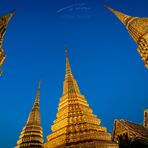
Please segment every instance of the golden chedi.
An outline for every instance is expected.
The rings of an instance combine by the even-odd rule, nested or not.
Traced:
[[[39,82],[39,86],[38,88],[36,97],[32,110],[29,115],[27,122],[23,129],[21,133],[18,141],[17,142],[17,146],[14,148],[43,148],[43,134],[41,125],[40,120],[40,104],[39,106],[40,102],[40,84]]]
[[[66,51],[66,71],[65,78],[63,86],[63,93],[59,103],[58,110],[56,117],[56,119],[53,123],[52,128],[51,126],[52,132],[51,134],[47,136],[47,141],[44,145],[44,148],[60,148],[64,147],[73,148],[85,147],[90,148],[118,148],[118,145],[112,142],[111,139],[111,135],[108,133],[106,128],[102,126],[100,126],[101,121],[100,120],[97,116],[93,114],[92,110],[86,100],[84,96],[81,94],[77,83],[73,76],[69,62],[68,55]]]
[[[148,68],[148,18],[142,18],[130,16],[122,13],[111,8],[107,6],[106,6],[112,13],[116,15],[119,20],[124,24],[128,31],[131,36],[137,44],[138,46],[137,50],[145,64],[145,67]]]
[[[3,52],[3,50],[2,45],[5,32],[9,21],[13,15],[14,14],[14,10],[13,12],[8,14],[5,16],[0,17],[0,67],[1,67],[6,57]],[[2,70],[0,70],[0,74],[2,74]]]

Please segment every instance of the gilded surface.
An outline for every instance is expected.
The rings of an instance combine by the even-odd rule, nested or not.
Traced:
[[[2,48],[0,51],[0,67],[1,67],[6,57],[4,54]],[[1,69],[0,71],[0,75],[2,73]]]
[[[114,124],[114,128],[113,139],[114,141],[118,141],[118,136],[126,134],[128,134],[128,129],[121,123],[119,122],[121,121],[115,120]]]
[[[40,83],[39,85],[36,98],[31,112],[30,113],[26,124],[23,129],[21,133],[18,141],[17,142],[17,146],[14,148],[33,148],[31,147],[39,148],[43,148],[43,135],[42,128],[40,124],[40,108],[39,104],[40,100]]]
[[[101,142],[102,141],[97,142],[99,141],[94,141],[92,142],[87,142],[74,145],[69,146],[65,146],[65,148],[118,148],[118,145],[113,143],[107,143],[103,141]]]
[[[144,112],[144,127],[148,128],[148,110],[147,108]]]
[[[122,137],[121,136],[123,137],[127,135],[130,138],[134,139],[136,137],[144,139],[147,139],[148,135],[148,129],[141,125],[128,121],[122,120],[122,119],[120,120],[115,120],[114,124],[113,139],[114,141],[118,141],[118,137]]]
[[[141,18],[129,16],[113,9],[109,7],[107,7],[110,11],[114,13],[120,21],[124,24],[128,31],[131,36],[137,44],[138,46],[137,50],[145,64],[145,67],[148,68],[148,18]]]
[[[11,18],[13,14],[14,13],[9,13],[8,15],[1,17],[0,18],[0,67],[1,67],[6,57],[3,52],[2,45],[4,36],[8,23]],[[2,73],[1,69],[0,71],[0,75]]]
[[[111,140],[111,136],[107,131],[105,127],[101,126],[100,125],[101,121],[97,117],[97,116],[93,114],[92,110],[87,102],[85,98],[80,92],[78,85],[72,73],[68,58],[68,53],[66,56],[66,73],[64,82],[63,87],[63,94],[60,100],[58,108],[58,112],[56,116],[57,117],[53,124],[51,128],[53,133],[47,136],[47,141],[44,146],[45,148],[64,147],[84,147],[88,146],[87,142],[92,141],[98,141],[98,145],[102,144],[105,148],[109,148],[111,147],[116,148],[117,146],[118,145],[112,143]],[[89,146],[91,147],[91,143]]]

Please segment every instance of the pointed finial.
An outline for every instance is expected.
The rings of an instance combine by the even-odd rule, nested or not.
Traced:
[[[39,79],[38,85],[38,89],[40,89],[42,81],[40,80]]]
[[[109,10],[113,12],[116,11],[110,7],[111,6],[105,5],[103,6],[105,7]]]
[[[133,17],[123,13],[111,8],[112,7],[110,7],[106,5],[104,6],[115,15],[126,27],[127,28],[128,28],[128,24],[129,20],[133,18]]]
[[[68,57],[68,48],[65,44],[65,48],[64,46],[65,49],[66,57]]]
[[[39,107],[40,97],[40,92],[41,80],[39,80],[38,85],[38,87],[36,97],[32,110],[37,107]]]
[[[104,7],[110,10],[114,10],[112,8],[107,5],[104,5]]]
[[[6,19],[6,25],[7,25],[9,21],[16,11],[15,9],[9,13],[5,16],[4,16]]]
[[[14,13],[12,14],[16,13],[16,9],[15,9],[10,13]]]
[[[65,50],[66,56],[66,73],[65,77],[72,76],[73,78],[71,68],[69,61],[68,52],[68,48],[66,46]]]
[[[66,58],[68,58],[68,50],[66,49],[65,48]]]

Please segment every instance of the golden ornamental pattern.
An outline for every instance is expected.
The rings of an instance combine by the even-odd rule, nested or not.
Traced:
[[[145,64],[145,67],[148,68],[148,18],[142,18],[129,16],[118,11],[111,8],[107,6],[107,7],[112,13],[116,15],[119,20],[124,24],[128,31],[131,36],[137,44],[138,46],[137,50]]]
[[[1,67],[3,63],[6,58],[6,57],[3,51],[2,45],[4,36],[8,23],[12,16],[13,16],[14,12],[7,14],[6,16],[0,17],[0,67]],[[2,70],[0,68],[0,74],[2,74]]]
[[[52,126],[51,127],[52,132],[51,134],[47,136],[47,141],[44,145],[44,148],[68,147],[73,147],[72,145],[74,145],[74,147],[83,147],[89,144],[84,144],[92,141],[97,141],[96,144],[96,148],[97,146],[97,142],[99,148],[118,148],[117,144],[112,143],[111,140],[111,135],[108,133],[106,128],[102,126],[100,126],[101,121],[97,116],[93,114],[93,112],[84,96],[81,94],[77,83],[72,73],[71,68],[69,63],[68,54],[66,54],[66,70],[65,79],[63,85],[63,94],[59,102],[58,110],[55,121],[54,121]],[[95,144],[91,143],[90,142],[89,148],[90,146]]]
[[[36,97],[32,110],[30,113],[26,124],[22,130],[21,134],[20,135],[19,140],[17,142],[17,146],[14,148],[33,148],[31,147],[43,148],[43,134],[41,125],[40,120],[40,104],[39,106],[40,98],[40,82],[39,84]]]

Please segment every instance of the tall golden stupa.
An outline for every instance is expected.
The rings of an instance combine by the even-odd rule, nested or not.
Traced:
[[[134,17],[124,14],[111,8],[107,6],[106,6],[112,13],[116,15],[119,20],[124,24],[127,29],[129,33],[136,43],[137,43],[138,47],[137,49],[142,58],[143,62],[144,60],[145,66],[147,69],[148,67],[148,18],[144,18]]]
[[[0,17],[0,69],[6,57],[3,52],[3,50],[2,45],[5,32],[9,21],[13,15],[14,14],[14,10],[13,12],[6,15],[7,16]],[[2,70],[0,70],[0,74],[2,74]]]
[[[65,78],[63,86],[63,93],[59,103],[58,110],[56,117],[56,119],[53,123],[52,128],[51,126],[52,132],[51,134],[47,136],[47,141],[44,145],[44,148],[61,148],[65,147],[72,148],[96,148],[118,148],[117,144],[112,142],[110,133],[108,133],[106,128],[102,126],[100,126],[101,121],[97,116],[93,114],[92,110],[86,100],[84,96],[81,94],[77,83],[73,76],[69,62],[67,50],[66,53],[66,71]]]
[[[20,135],[19,140],[17,142],[17,146],[14,148],[43,148],[43,134],[41,125],[40,120],[40,104],[39,106],[40,102],[40,82],[39,84],[36,97],[32,110],[30,113],[26,124],[22,130],[21,134]]]

